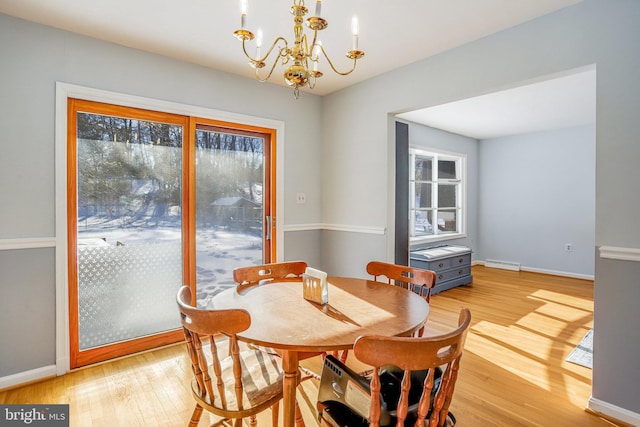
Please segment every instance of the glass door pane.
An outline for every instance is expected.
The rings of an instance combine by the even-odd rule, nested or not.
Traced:
[[[264,135],[202,125],[196,127],[195,165],[196,195],[196,281],[198,305],[205,306],[216,293],[235,285],[233,281],[233,269],[240,266],[260,264],[268,261],[269,255],[264,249],[264,217],[269,214],[265,210],[266,189],[265,182],[265,151],[266,141]]]
[[[183,126],[141,119],[78,112],[76,116],[77,184],[77,256],[78,338],[80,351],[175,329],[181,327],[175,304],[176,292],[183,282],[182,269],[182,163]]]

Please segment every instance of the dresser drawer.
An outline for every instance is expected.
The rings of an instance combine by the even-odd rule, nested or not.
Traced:
[[[436,274],[436,284],[461,277],[468,276],[470,275],[470,268],[468,265],[467,267],[463,267],[447,270]]]
[[[437,273],[437,272],[448,269],[450,265],[450,259],[442,259],[438,260],[425,263],[428,270],[431,270]]]
[[[437,273],[440,271],[463,266],[469,266],[471,263],[471,254],[464,255],[458,256],[452,258],[448,258],[427,262],[425,263],[426,269],[431,270]]]
[[[462,266],[470,266],[471,262],[471,255],[470,253],[465,255],[455,257],[450,259],[450,268],[454,268]]]
[[[417,268],[434,271],[436,273],[447,269],[449,264],[449,260],[441,260],[429,262],[412,258],[410,260],[410,265]]]

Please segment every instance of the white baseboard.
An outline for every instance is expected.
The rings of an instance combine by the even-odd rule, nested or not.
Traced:
[[[635,426],[640,426],[640,414],[633,412],[601,400],[590,397],[588,404],[589,409],[595,412]]]
[[[4,377],[0,377],[0,390],[18,385],[25,384],[34,381],[56,376],[56,366],[53,365],[43,367],[10,375]]]
[[[535,268],[523,266],[521,269],[523,271],[533,272],[558,276],[573,278],[589,280],[594,280],[594,275],[589,275],[569,272],[544,269]]]
[[[545,274],[564,277],[574,278],[588,280],[594,280],[594,275],[589,275],[577,273],[544,269],[530,267],[524,266],[519,266],[519,270],[529,272]],[[483,260],[476,260],[472,262],[472,265],[482,265],[486,267],[492,268],[499,268],[511,270],[518,271],[518,268],[510,268],[503,266],[502,267],[493,265],[492,260],[481,261]]]
[[[520,263],[508,261],[487,259],[484,263],[485,267],[502,269],[513,271],[520,271],[521,267]]]

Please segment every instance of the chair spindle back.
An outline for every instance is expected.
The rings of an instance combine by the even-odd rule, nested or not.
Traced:
[[[411,372],[429,369],[419,401],[415,426],[441,427],[446,425],[451,401],[459,369],[463,349],[471,319],[471,312],[464,307],[459,314],[458,328],[446,334],[430,337],[392,337],[370,336],[359,337],[355,342],[353,351],[357,359],[373,367],[371,386],[370,427],[378,427],[380,419],[380,374],[382,366],[393,365],[404,371],[400,396],[397,407],[397,427],[404,426],[408,411],[409,393],[411,385]],[[435,387],[436,367],[442,370],[439,386]]]
[[[256,414],[272,406],[272,422],[277,425],[278,407],[283,391],[282,385],[283,375],[279,361],[271,355],[255,349],[241,351],[236,334],[250,327],[252,321],[248,312],[240,309],[220,310],[201,309],[191,305],[192,295],[190,288],[184,285],[177,294],[177,302],[193,373],[192,390],[196,405],[190,423],[191,427],[197,425],[204,409],[223,417],[236,420],[235,425],[239,425],[243,418],[250,417],[254,426],[256,421]],[[220,352],[216,338],[227,336],[228,350]],[[254,372],[263,373],[257,376]]]
[[[373,276],[374,280],[378,281],[378,277],[385,276],[388,283],[405,288],[417,293],[425,298],[427,302],[430,302],[431,291],[435,285],[436,281],[436,275],[433,271],[400,265],[387,263],[376,261],[370,261],[366,268],[367,273]]]

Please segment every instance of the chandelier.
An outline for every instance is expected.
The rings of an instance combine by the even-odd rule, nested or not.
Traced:
[[[267,81],[271,76],[277,64],[288,65],[284,72],[285,82],[294,89],[294,97],[299,98],[299,88],[307,86],[312,89],[315,87],[316,79],[324,74],[317,69],[322,54],[333,71],[340,75],[347,75],[354,71],[356,67],[357,60],[364,56],[364,52],[358,49],[358,22],[355,16],[352,21],[352,49],[346,53],[346,57],[353,60],[353,64],[350,70],[340,71],[336,68],[318,38],[318,31],[325,29],[328,25],[327,21],[321,17],[321,0],[316,0],[315,7],[315,15],[307,18],[306,25],[313,33],[310,44],[303,28],[304,17],[309,12],[303,0],[294,0],[290,10],[294,18],[294,41],[292,45],[282,36],[276,38],[264,55],[261,54],[262,42],[262,33],[259,28],[256,36],[245,27],[247,12],[247,0],[240,0],[241,16],[241,29],[234,31],[234,36],[241,40],[244,53],[249,60],[249,64],[255,69],[256,78],[260,81]],[[247,51],[247,42],[252,40],[256,37],[256,52],[253,58]],[[274,53],[273,61],[267,73],[260,70],[265,68],[267,59],[271,56],[272,52]]]

